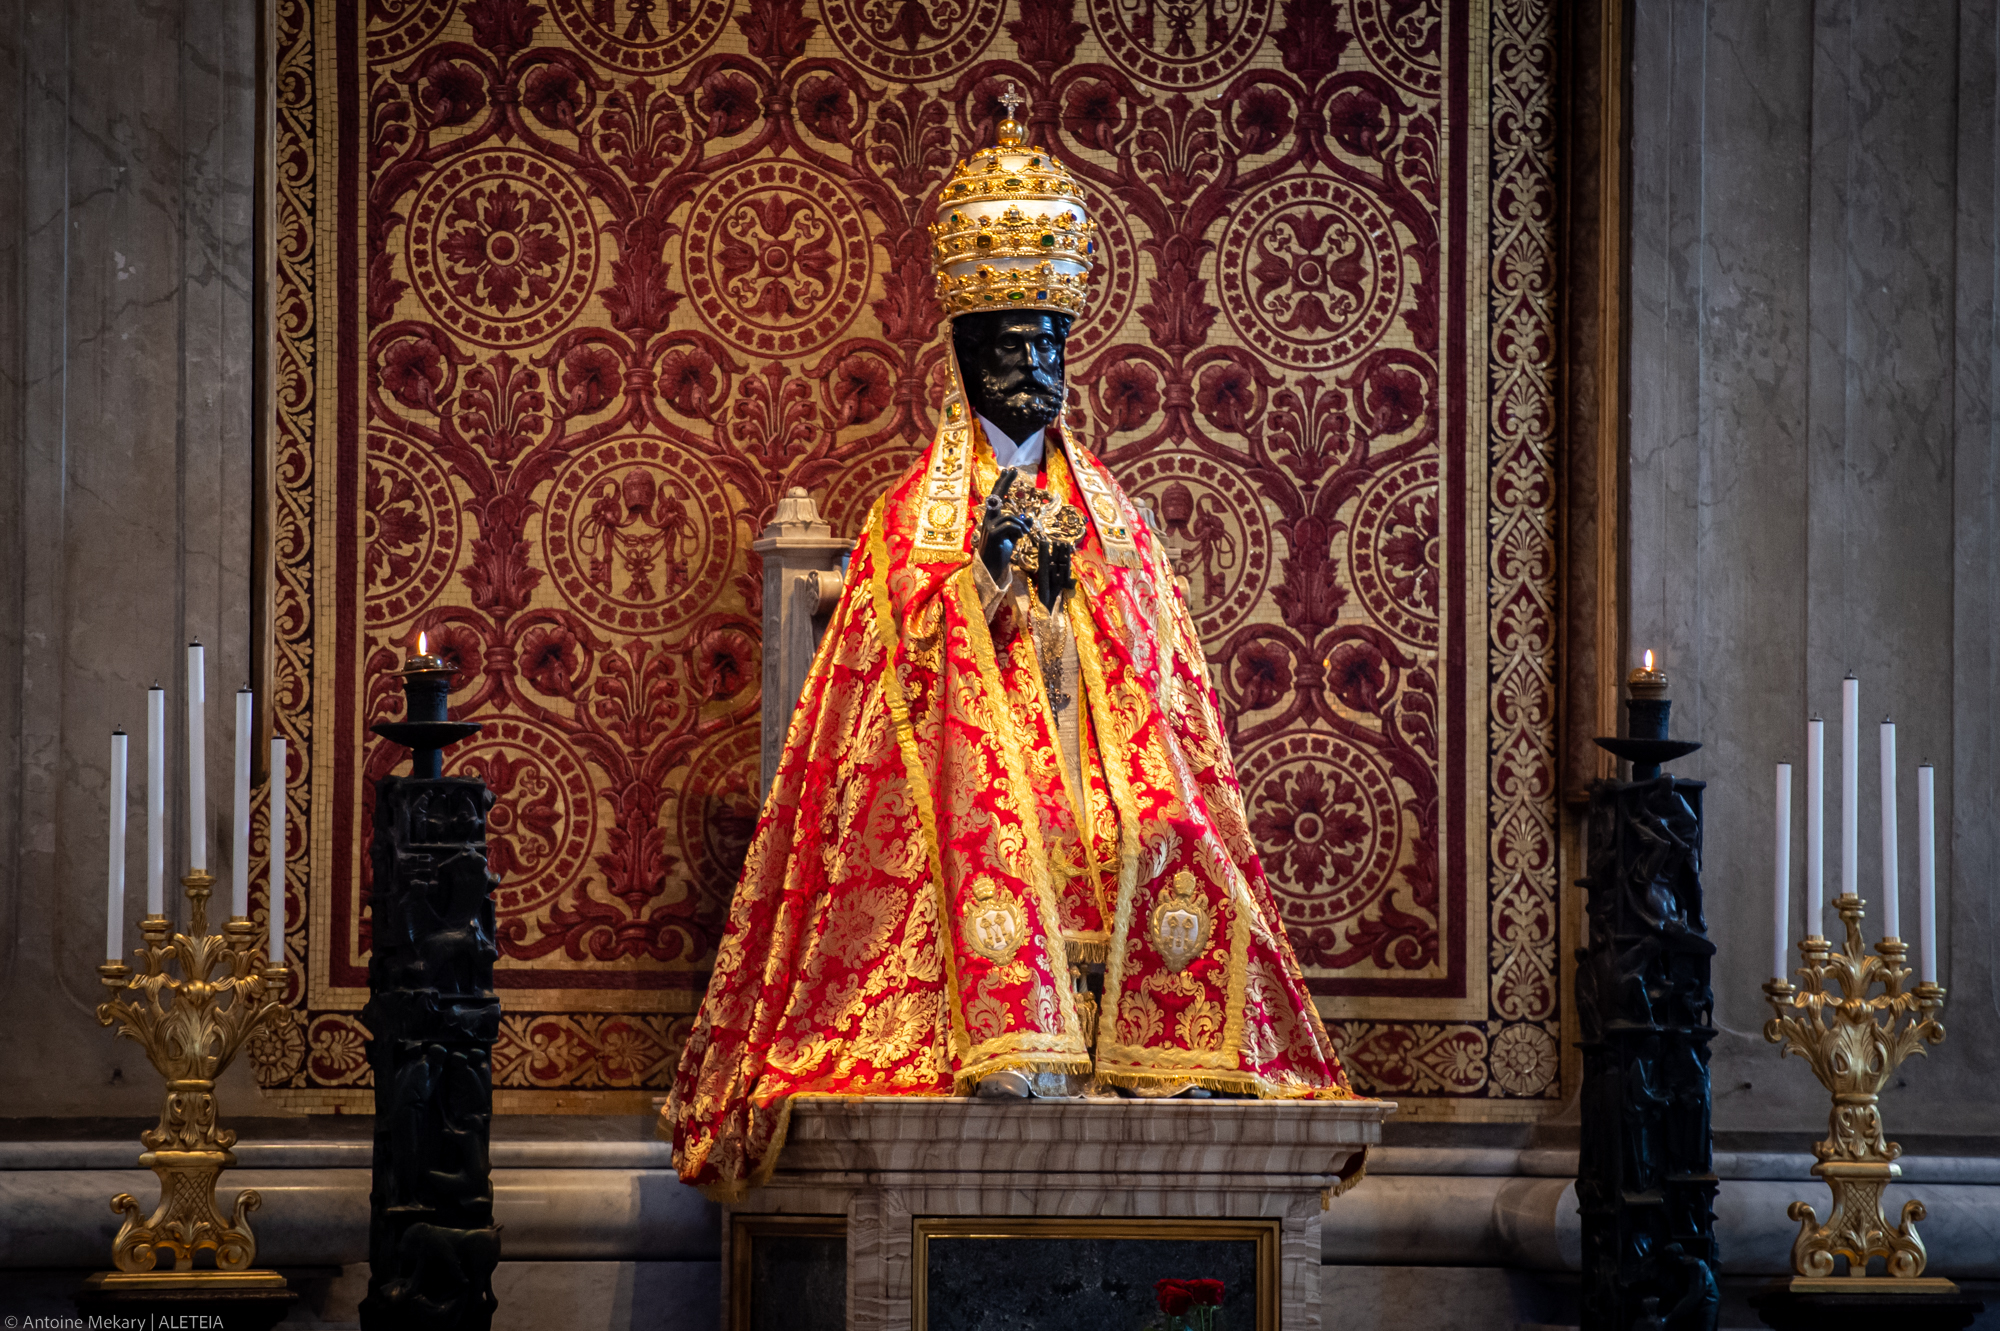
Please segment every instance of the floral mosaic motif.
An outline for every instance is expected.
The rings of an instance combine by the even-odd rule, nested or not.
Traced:
[[[1387,330],[1401,303],[1402,263],[1392,214],[1367,192],[1316,176],[1277,180],[1249,197],[1232,216],[1222,241],[1222,284],[1231,321],[1249,343],[1274,360],[1302,368],[1328,368],[1345,364],[1374,345]],[[1378,131],[1368,130],[1365,141],[1379,153]]]
[[[391,670],[421,630],[455,667],[453,713],[488,726],[463,752],[505,790],[494,823],[509,1020],[495,1068],[507,1088],[605,1091],[664,1086],[683,1018],[590,1012],[699,988],[754,816],[762,580],[747,548],[785,488],[805,485],[845,535],[933,430],[945,376],[925,240],[929,199],[965,144],[989,136],[1006,83],[1022,88],[1033,134],[1070,162],[1103,229],[1104,281],[1072,337],[1073,416],[1176,549],[1274,890],[1323,1002],[1452,991],[1490,1006],[1486,1019],[1379,1018],[1342,1027],[1357,1084],[1395,1094],[1470,1099],[1559,1094],[1523,1071],[1531,1029],[1558,1039],[1552,741],[1552,53],[1547,0],[952,0],[411,0],[368,8],[364,44],[336,49],[333,0],[281,0],[278,723],[294,742],[293,952],[314,962],[289,1085],[332,1093],[366,1087],[351,1015],[366,971],[366,818],[316,782],[336,768],[346,791],[392,770],[399,753],[372,741],[350,754],[311,723],[346,706],[360,724],[401,716]],[[317,217],[341,92],[363,111],[352,212]],[[1448,81],[1490,89],[1490,141],[1443,121]],[[355,529],[353,595],[318,581],[343,520]],[[1478,829],[1447,791],[1456,764],[1497,795]],[[1448,753],[1444,733],[1482,716],[1485,755]],[[1444,655],[1469,617],[1488,632],[1463,671]],[[1485,298],[1489,346],[1440,314]],[[1464,246],[1472,288],[1450,287],[1449,246]],[[1454,387],[1484,372],[1485,419]],[[1487,234],[1446,234],[1453,215],[1486,220]],[[1452,950],[1483,914],[1487,946]]]
[[[1355,1081],[1355,1090],[1387,1096],[1468,1095],[1481,1092],[1488,1086],[1490,1049],[1485,1032],[1473,1024],[1343,1022],[1328,1025],[1342,1063]]]
[[[403,291],[414,288],[426,307],[457,335],[492,347],[530,344],[566,325],[587,303],[597,262],[597,230],[588,202],[553,164],[533,161],[517,153],[490,151],[462,156],[424,179],[413,199],[406,200],[410,263],[378,265],[373,304],[387,309]],[[389,391],[434,396],[442,381],[444,346],[433,338],[425,349],[416,338],[400,349]],[[471,104],[452,101],[449,90],[439,93],[437,76],[426,86],[450,108],[449,121],[475,114]],[[402,128],[392,121],[383,130]]]
[[[522,194],[503,181],[488,189],[474,189],[452,198],[448,221],[438,247],[450,263],[453,293],[470,303],[487,305],[503,316],[528,299],[548,299],[568,249],[555,230],[554,208],[546,198]]]
[[[1267,869],[1279,875],[1301,880],[1354,876],[1369,836],[1368,804],[1359,787],[1343,773],[1309,769],[1295,774],[1288,784],[1282,776],[1264,788],[1265,801],[1251,823]]]
[[[496,1089],[611,1089],[651,1087],[670,1079],[692,1018],[646,1015],[571,1016],[503,1015],[493,1051],[493,1082]]]

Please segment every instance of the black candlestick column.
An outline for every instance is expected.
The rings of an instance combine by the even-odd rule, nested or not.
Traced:
[[[1583,1229],[1582,1326],[1588,1331],[1715,1331],[1718,1309],[1709,1065],[1713,996],[1710,977],[1714,946],[1707,937],[1700,878],[1703,783],[1660,774],[1660,764],[1699,748],[1697,743],[1668,740],[1664,675],[1634,671],[1627,737],[1597,742],[1633,763],[1634,781],[1599,781],[1592,789],[1588,835],[1588,946],[1578,951],[1577,1008],[1584,1064],[1578,1197]]]
[[[369,1331],[489,1331],[496,1305],[491,1283],[500,1248],[490,1184],[491,1053],[501,1013],[493,982],[496,883],[486,866],[485,817],[495,798],[479,778],[441,776],[442,748],[480,728],[445,719],[451,670],[435,658],[417,657],[403,673],[408,720],[374,726],[375,732],[412,748],[413,776],[379,781],[372,854],[370,999],[363,1011],[376,1094],[368,1293],[360,1306],[360,1324]]]

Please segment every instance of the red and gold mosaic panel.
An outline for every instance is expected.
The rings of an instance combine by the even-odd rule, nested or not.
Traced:
[[[398,760],[366,727],[401,714],[391,670],[420,630],[458,666],[453,713],[486,725],[451,761],[491,785],[505,1008],[495,1079],[513,1107],[613,1108],[663,1090],[707,970],[755,812],[761,579],[749,545],[788,486],[806,485],[844,535],[931,434],[944,357],[926,242],[931,198],[956,158],[990,135],[1005,84],[1025,90],[1033,135],[1070,161],[1103,228],[1094,307],[1072,332],[1073,404],[1104,457],[1180,546],[1267,870],[1357,1089],[1398,1096],[1416,1113],[1529,1115],[1559,1098],[1553,734],[1553,43],[1546,0],[279,0],[278,718],[294,745],[289,797],[303,816],[288,881],[300,1024],[258,1045],[263,1084],[306,1107],[364,1107],[370,785]]]

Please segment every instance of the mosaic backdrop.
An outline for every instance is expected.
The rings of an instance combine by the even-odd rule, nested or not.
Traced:
[[[931,434],[944,356],[925,241],[930,198],[958,155],[989,140],[1005,84],[1023,88],[1034,137],[1071,161],[1102,224],[1103,281],[1071,340],[1074,402],[1100,452],[1179,544],[1270,878],[1356,1086],[1437,1114],[1531,1113],[1559,1094],[1553,735],[1553,50],[1546,0],[280,0],[278,722],[292,742],[291,949],[306,966],[297,1026],[254,1051],[262,1083],[305,1108],[366,1107],[367,787],[398,759],[366,726],[402,715],[392,671],[420,632],[459,667],[453,715],[486,723],[449,761],[490,783],[505,1020],[494,1068],[504,1108],[632,1108],[666,1087],[755,817],[761,580],[749,546],[787,486],[808,486],[843,535]]]

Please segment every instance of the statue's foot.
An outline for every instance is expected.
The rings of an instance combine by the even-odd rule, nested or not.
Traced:
[[[993,1073],[978,1082],[975,1091],[977,1098],[992,1100],[1024,1100],[1032,1097],[1033,1089],[1028,1076],[1021,1072],[1009,1070]]]
[[[1087,1074],[1077,1074],[1042,1072],[1034,1075],[1031,1081],[1032,1094],[1038,1099],[1072,1099],[1085,1097],[1093,1078]]]

